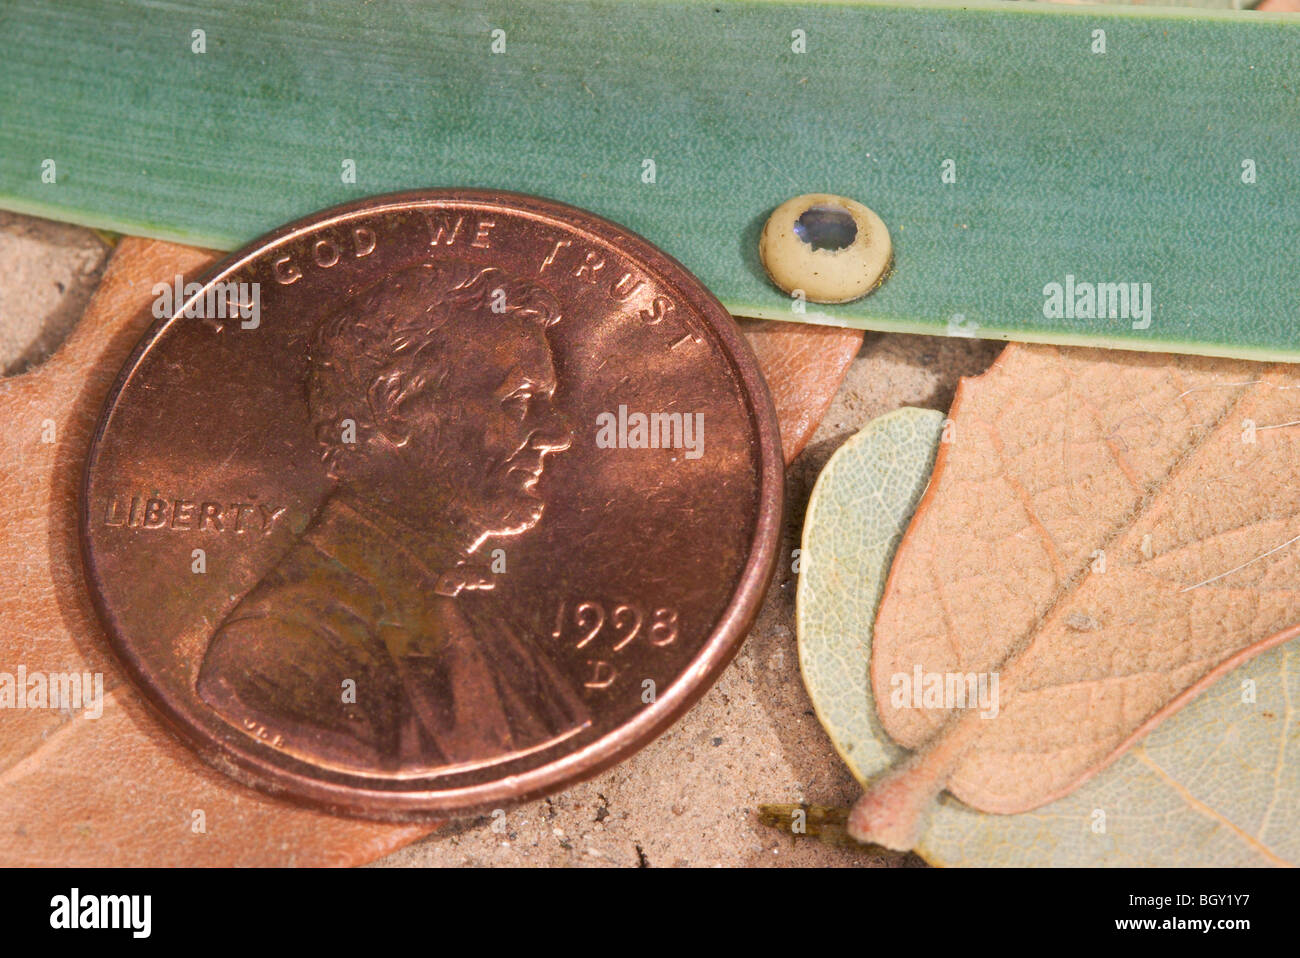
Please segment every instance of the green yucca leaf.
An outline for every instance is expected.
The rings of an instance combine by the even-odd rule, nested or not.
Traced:
[[[592,209],[638,231],[683,261],[737,314],[888,329],[1300,359],[1297,313],[1300,241],[1300,14],[1019,3],[822,3],[647,0],[333,3],[292,0],[261,4],[180,0],[166,4],[7,0],[0,13],[0,206],[113,230],[231,248],[296,215],[363,195],[414,187],[477,186],[538,193]],[[790,299],[767,283],[756,253],[757,234],[767,213],[792,194],[823,191],[852,196],[877,210],[894,234],[896,270],[877,292],[857,303],[792,312]],[[1096,319],[1045,316],[1046,286],[1077,282],[1150,284],[1150,323],[1138,315]]]

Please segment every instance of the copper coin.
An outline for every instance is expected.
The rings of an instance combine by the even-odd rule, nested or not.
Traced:
[[[155,287],[157,322],[134,351],[108,399],[88,456],[81,506],[81,542],[89,586],[112,645],[145,696],[205,759],[244,782],[330,809],[384,819],[415,819],[484,809],[553,791],[614,764],[661,732],[705,691],[734,653],[755,616],[776,560],[783,477],[775,414],[753,356],[728,313],[684,267],[640,237],[590,213],[536,197],[454,189],[389,195],[331,209],[282,228],[231,256],[191,287],[186,276]]]

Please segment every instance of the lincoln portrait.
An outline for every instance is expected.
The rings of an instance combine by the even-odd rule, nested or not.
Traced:
[[[556,375],[548,331],[561,317],[550,291],[495,269],[456,263],[420,263],[348,298],[320,323],[310,345],[304,389],[314,440],[333,487],[303,534],[214,630],[201,666],[196,687],[202,700],[230,723],[345,768],[371,772],[454,771],[495,763],[545,748],[587,727],[591,717],[569,680],[533,640],[514,626],[492,600],[496,577],[483,555],[485,542],[525,534],[542,520],[546,507],[539,486],[547,459],[570,447],[572,427],[555,405]]]

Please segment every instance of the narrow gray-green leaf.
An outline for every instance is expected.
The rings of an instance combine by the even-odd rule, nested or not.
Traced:
[[[1295,283],[1300,271],[1300,99],[1300,16],[1294,14],[969,0],[800,4],[754,0],[523,0],[328,4],[293,0],[253,8],[233,0],[103,4],[97,0],[9,0],[0,17],[0,206],[115,230],[230,249],[295,216],[361,195],[412,187],[479,186],[539,193],[595,210],[640,232],[683,261],[737,314],[895,330],[1300,359]],[[855,303],[800,312],[765,279],[755,248],[767,212],[792,195],[815,190],[850,195],[878,211],[894,234],[895,272],[876,293]],[[1050,286],[1068,281],[1138,289],[1142,303],[1115,302],[1115,317],[1055,316]]]

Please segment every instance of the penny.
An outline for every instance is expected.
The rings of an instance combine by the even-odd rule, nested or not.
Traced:
[[[776,418],[753,356],[728,313],[679,263],[629,231],[575,207],[512,193],[452,190],[394,194],[328,210],[280,229],[227,258],[204,278],[177,277],[154,288],[159,318],[134,351],[108,398],[89,452],[81,500],[81,545],[89,589],[113,647],[145,697],[208,762],[246,783],[330,810],[384,819],[417,819],[484,810],[557,790],[622,760],[668,726],[702,695],[739,647],[769,583],[777,552],[783,476]]]

